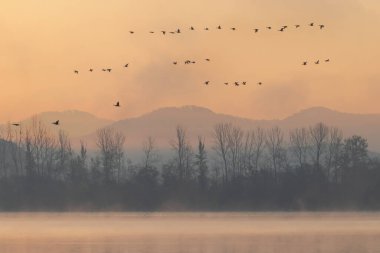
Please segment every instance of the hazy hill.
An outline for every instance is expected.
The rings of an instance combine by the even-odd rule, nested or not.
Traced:
[[[139,117],[122,120],[109,125],[121,131],[127,136],[127,146],[130,148],[140,148],[144,139],[148,136],[154,136],[156,140],[156,144],[160,147],[166,148],[170,146],[170,142],[175,136],[175,129],[177,125],[184,126],[187,130],[190,138],[194,143],[198,135],[201,135],[210,141],[211,139],[213,126],[218,123],[223,122],[229,122],[238,125],[244,129],[249,129],[259,126],[266,128],[277,125],[287,130],[297,127],[308,126],[319,122],[323,122],[331,126],[335,126],[341,128],[347,136],[355,134],[368,138],[371,150],[380,152],[380,114],[355,114],[339,112],[321,107],[316,107],[304,110],[281,120],[256,120],[237,117],[231,115],[219,114],[205,108],[194,106],[177,107],[172,107],[159,109],[150,113],[145,114]],[[90,146],[94,146],[95,132],[84,137]]]
[[[100,128],[104,127],[114,122],[106,119],[99,118],[89,113],[76,110],[67,110],[69,111],[57,112],[44,112],[24,120],[20,124],[25,125],[31,124],[33,118],[36,118],[40,120],[50,127],[51,129],[56,130],[61,129],[68,133],[71,138],[77,138],[86,135],[95,131]],[[58,127],[53,126],[51,123],[56,120],[60,120],[60,126]]]

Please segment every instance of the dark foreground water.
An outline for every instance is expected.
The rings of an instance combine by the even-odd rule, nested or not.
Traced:
[[[162,253],[181,252],[218,253],[320,253],[340,252],[345,253],[380,252],[380,214],[376,213],[161,213],[147,214],[125,213],[68,213],[64,214],[44,213],[6,213],[0,215],[0,253],[121,253],[125,252],[142,253]]]

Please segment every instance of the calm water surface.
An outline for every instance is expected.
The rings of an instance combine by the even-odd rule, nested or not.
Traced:
[[[63,214],[51,213],[5,213],[0,215],[0,253],[122,253],[126,252],[143,253],[169,253],[173,252],[184,253],[249,253],[328,253],[332,252],[357,253],[380,253],[380,213],[154,213],[150,214],[122,213],[67,213]]]

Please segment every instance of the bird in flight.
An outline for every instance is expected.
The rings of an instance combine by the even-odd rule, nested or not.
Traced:
[[[166,33],[166,31],[161,31],[164,36]]]
[[[211,60],[208,58],[204,59],[209,62]]]
[[[320,60],[319,60],[314,63],[317,65],[320,63]]]
[[[126,68],[128,68],[129,64],[130,63],[128,63],[123,66]]]
[[[209,29],[207,26],[204,30],[208,31]]]
[[[106,69],[102,69],[103,73],[104,72],[108,71]]]
[[[325,28],[325,25],[319,25],[319,26],[321,30]]]
[[[177,61],[174,61],[173,64],[176,65],[177,65]]]
[[[59,124],[59,120],[56,121],[51,123],[54,125],[58,126]]]
[[[216,28],[220,30],[223,28],[220,26],[220,25]]]
[[[270,26],[268,26],[267,29],[270,30],[273,28]]]
[[[207,81],[206,80],[205,85],[207,85],[211,82],[209,81]]]
[[[120,107],[120,104],[118,100],[115,105],[114,103],[115,108],[116,107]]]
[[[229,83],[227,82],[224,83],[225,85],[229,85]]]
[[[107,69],[108,72],[111,72],[113,70],[111,69]]]
[[[259,31],[260,30],[256,28],[255,30],[254,28],[255,33],[258,33]]]
[[[151,34],[156,33],[154,31],[150,31]]]
[[[172,31],[169,33],[174,34],[176,33]]]
[[[89,69],[90,72],[93,72],[93,69]]]
[[[17,127],[20,126],[20,123],[13,123],[12,125]]]
[[[289,27],[285,25],[281,28],[287,29],[285,28],[287,28]]]
[[[234,27],[232,27],[231,30],[235,31],[237,29]]]
[[[79,71],[78,70],[74,70],[75,75],[76,74],[79,74]]]
[[[299,28],[301,26],[299,25],[295,25],[295,28]]]
[[[191,25],[190,30],[194,30],[196,29],[192,26]]]
[[[177,29],[177,33],[181,33],[181,30],[179,29]]]
[[[284,32],[285,28],[283,27],[278,31],[283,32]]]
[[[314,26],[314,23],[312,23],[308,24],[312,27]]]
[[[258,82],[258,85],[262,85],[262,82]]]
[[[325,62],[330,62],[330,59],[326,59]]]
[[[241,83],[244,85],[246,85],[248,83],[245,81]]]
[[[235,84],[234,82],[235,86],[239,86],[240,85],[239,82],[235,82]]]
[[[134,31],[130,31],[130,34],[134,34]]]
[[[192,60],[192,64],[195,64],[197,62],[193,61]]]
[[[303,62],[303,65],[306,66],[307,65],[307,61]]]

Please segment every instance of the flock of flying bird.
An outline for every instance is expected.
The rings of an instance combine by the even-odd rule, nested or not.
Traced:
[[[174,31],[170,31],[162,30],[158,32],[165,36],[167,33],[174,34],[181,34],[183,31],[179,28]],[[240,81],[236,81],[231,83],[227,82],[224,83],[226,86],[230,84],[236,86],[244,85],[243,86],[247,85],[247,81],[238,82]],[[254,33],[258,33],[262,30],[274,30],[274,27],[270,26],[267,26],[263,29],[257,28],[252,29]],[[320,30],[323,30],[326,26],[322,24],[318,25],[313,22],[306,26],[313,27],[319,27]],[[285,25],[280,27],[277,31],[281,32],[285,32],[290,26]],[[194,64],[197,62],[193,60],[185,60],[184,63],[185,65]],[[102,68],[101,71],[111,73],[113,69],[111,68]],[[50,123],[57,126],[60,125],[60,121],[58,120]],[[119,101],[112,105],[115,107],[122,107]],[[299,29],[302,26],[297,24],[293,26],[295,29]],[[239,30],[235,27],[230,27],[229,30],[235,31]],[[318,66],[322,61],[318,60],[313,63]],[[305,61],[301,64],[304,66],[308,65],[309,61]],[[192,26],[188,29],[195,32],[196,28]],[[216,27],[216,30],[221,30],[223,29],[221,25]],[[18,127],[20,126],[20,123],[14,123],[11,125]],[[96,70],[92,68],[89,68],[88,71],[92,73]],[[78,70],[74,70],[74,74],[78,74],[81,72]],[[208,31],[211,29],[207,27],[203,28],[204,31]],[[327,59],[323,61],[328,64],[331,59]],[[122,67],[127,68],[129,67],[129,62]],[[180,63],[177,61],[173,61],[174,66]],[[208,85],[212,82],[208,81],[205,81],[204,84]],[[156,33],[155,31],[149,31],[150,35]],[[130,34],[135,34],[135,31],[129,31]],[[208,58],[204,61],[209,62],[212,61]],[[262,85],[262,82],[258,82],[257,85]]]
[[[162,33],[160,34],[165,35],[169,33],[172,34],[180,34],[184,31],[179,28],[174,31],[170,31],[162,30],[157,33]],[[313,27],[318,26],[320,30],[324,29],[326,27],[323,24],[317,25],[313,22],[311,23],[309,23],[308,26]],[[285,25],[283,26],[282,26],[277,30],[280,32],[284,32],[290,26]],[[253,28],[254,33],[258,33],[261,29],[259,28]],[[268,30],[272,30],[275,28],[271,26],[268,26],[264,28]],[[235,31],[239,30],[235,27],[230,27],[229,30]],[[221,30],[223,29],[221,25],[220,25],[216,27],[216,30]],[[197,29],[195,27],[191,26],[189,29],[189,30],[194,31]],[[210,31],[210,27],[206,27],[202,29],[205,31]],[[293,26],[297,29],[301,27],[301,25],[297,24]],[[135,31],[131,31],[133,30],[129,31],[130,34],[135,34]],[[150,34],[154,34],[157,32],[153,31],[149,31]]]

